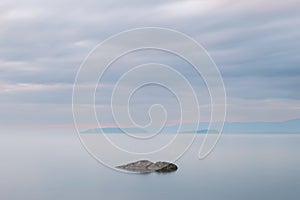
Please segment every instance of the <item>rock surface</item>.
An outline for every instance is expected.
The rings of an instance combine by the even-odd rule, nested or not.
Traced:
[[[150,161],[146,160],[140,160],[142,161],[138,161],[124,165],[119,166],[115,167],[117,168],[129,171],[141,173],[149,173],[154,172],[163,173],[167,173],[176,171],[178,168],[175,164],[167,162],[158,162],[154,163]]]

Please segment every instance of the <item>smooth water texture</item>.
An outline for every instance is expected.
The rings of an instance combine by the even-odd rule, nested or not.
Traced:
[[[8,135],[2,134],[0,138],[0,200],[79,200],[86,199],[93,200],[106,199],[110,200],[131,199],[169,199],[176,200],[187,199],[224,200],[298,200],[300,196],[300,135],[223,135],[211,155],[203,160],[198,160],[197,155],[203,135],[199,135],[200,140],[197,140],[181,159],[176,162],[179,168],[177,172],[166,174],[150,174],[146,175],[121,173],[110,169],[100,164],[87,153],[81,145],[76,135]],[[120,157],[120,161],[127,160]],[[182,140],[187,136],[182,135]]]

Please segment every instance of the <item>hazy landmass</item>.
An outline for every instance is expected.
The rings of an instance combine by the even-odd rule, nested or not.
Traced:
[[[239,133],[268,134],[282,134],[280,133],[289,134],[296,134],[300,133],[300,119],[293,119],[295,120],[290,120],[282,122],[225,122],[224,124],[223,133],[230,133],[235,134]],[[127,132],[132,133],[146,133],[146,131],[141,128],[122,128],[111,127],[107,128],[101,128],[103,129],[97,128],[89,129],[82,132],[83,133],[123,133]],[[209,130],[209,122],[203,122],[199,124],[199,129],[195,131],[196,130],[190,130],[185,133],[193,133],[195,132],[199,134],[210,133],[218,133],[218,130]],[[179,125],[166,126],[162,131],[164,133],[177,133]]]

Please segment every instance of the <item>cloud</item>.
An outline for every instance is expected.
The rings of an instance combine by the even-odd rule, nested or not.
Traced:
[[[284,114],[285,119],[297,117],[299,111],[284,110],[290,103],[299,104],[300,72],[299,66],[300,60],[298,53],[300,49],[300,28],[299,0],[290,0],[275,2],[270,0],[238,1],[234,0],[168,1],[157,0],[153,1],[142,1],[134,0],[125,2],[116,0],[110,1],[99,1],[89,0],[84,2],[76,0],[50,1],[27,0],[18,2],[5,0],[0,2],[0,21],[1,25],[0,36],[0,79],[1,95],[0,100],[3,106],[11,102],[11,109],[17,109],[23,105],[32,105],[33,110],[43,105],[49,104],[66,105],[60,109],[70,109],[72,87],[78,68],[83,60],[94,46],[111,35],[127,29],[146,26],[159,26],[175,29],[183,32],[193,37],[206,48],[218,66],[223,77],[228,94],[229,99],[242,99],[236,102],[236,108],[240,108],[246,106],[240,102],[246,99],[255,103],[247,105],[247,109],[254,108],[253,114],[247,120],[255,119],[255,115],[261,116],[261,111],[254,106],[257,101],[269,100],[282,102],[267,108],[271,111],[276,105]],[[113,84],[122,73],[130,68],[130,64],[137,64],[150,61],[149,56],[153,56],[152,60],[169,64],[180,70],[195,85],[203,85],[190,66],[181,60],[162,54],[149,53],[148,51],[125,57],[110,70],[111,74],[106,77],[105,84]],[[237,119],[244,114],[242,109],[235,109],[229,117],[233,119]],[[107,105],[106,98],[99,100],[99,104]],[[102,95],[107,96],[112,89],[107,88]],[[49,123],[54,122],[53,115],[49,114]],[[166,96],[161,96],[162,103],[166,100]],[[263,116],[275,120],[275,116]],[[33,119],[31,123],[40,123]],[[203,88],[194,86],[199,90]],[[27,108],[26,113],[31,111]],[[14,103],[19,106],[14,107]]]
[[[72,92],[73,85],[61,84],[55,84],[51,85],[39,84],[17,83],[17,84],[4,83],[0,83],[0,103],[4,105],[7,104],[35,104],[33,103],[40,104],[71,104]]]

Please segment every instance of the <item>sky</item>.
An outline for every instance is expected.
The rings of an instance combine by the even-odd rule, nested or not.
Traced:
[[[1,131],[11,132],[23,130],[74,130],[72,110],[72,90],[77,71],[87,55],[96,45],[112,35],[128,29],[144,27],[161,27],[177,30],[193,38],[206,49],[218,67],[225,85],[227,96],[227,121],[282,121],[300,118],[300,27],[300,3],[296,0],[275,1],[267,0],[240,1],[232,0],[166,1],[159,0],[149,1],[103,1],[89,0],[85,1],[69,0],[52,1],[38,0],[11,1],[1,0],[0,5],[0,119]],[[146,124],[145,109],[151,103],[162,102],[168,105],[166,109],[173,113],[170,122],[178,121],[178,114],[175,108],[176,104],[169,93],[165,93],[156,88],[150,88],[149,92],[157,92],[154,99],[148,98],[149,93],[141,91],[136,94],[137,98],[134,104],[133,117],[139,119],[141,124]],[[187,65],[169,55],[148,52],[141,54],[137,53],[121,60],[106,78],[106,83],[110,83],[114,78],[114,73],[119,73],[128,66],[149,61],[149,56],[158,60],[169,58],[170,64],[179,65],[185,72],[187,78],[193,79],[193,73]],[[109,92],[99,91],[97,104],[98,112],[105,116],[109,106],[107,98]],[[103,126],[111,126],[111,116],[104,119]],[[200,102],[205,116],[207,102]],[[111,90],[113,84],[108,84],[107,91]],[[203,120],[208,120],[207,116]]]

